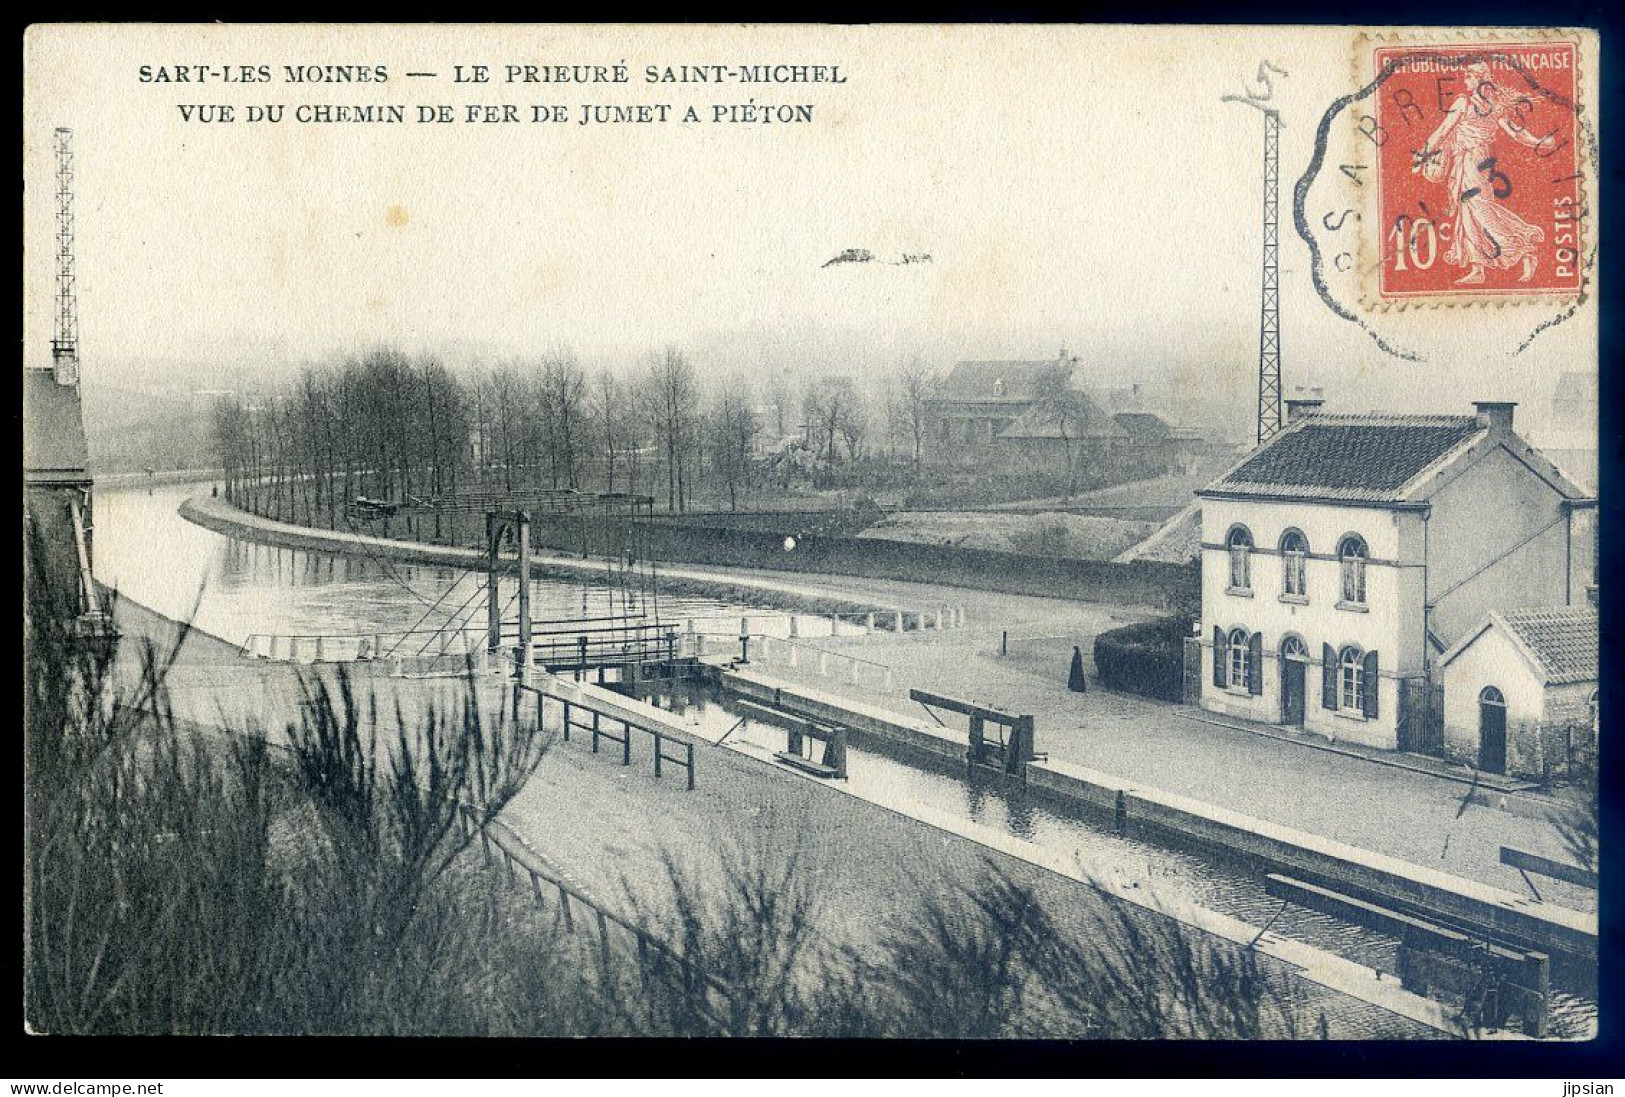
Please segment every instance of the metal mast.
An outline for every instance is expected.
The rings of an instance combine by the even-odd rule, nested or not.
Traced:
[[[1262,283],[1257,419],[1257,441],[1261,443],[1281,430],[1282,416],[1279,310],[1278,227],[1278,113],[1273,110],[1264,110],[1264,173]]]
[[[56,307],[52,343],[53,368],[58,382],[67,385],[77,385],[79,366],[78,339],[78,318],[74,253],[74,225],[73,192],[74,164],[70,129],[58,127],[55,131],[55,147],[57,163],[57,224],[56,233],[57,255]]]

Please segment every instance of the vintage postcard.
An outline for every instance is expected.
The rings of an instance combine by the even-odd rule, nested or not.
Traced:
[[[31,1033],[1587,1041],[1598,1033],[1598,34],[1582,27],[34,25],[24,36],[25,1022]]]

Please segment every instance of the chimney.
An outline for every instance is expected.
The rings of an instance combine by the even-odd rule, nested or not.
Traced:
[[[1325,403],[1324,399],[1317,397],[1293,397],[1285,401],[1288,423],[1295,422],[1302,418],[1316,414]]]
[[[1478,422],[1492,430],[1510,432],[1513,427],[1514,410],[1517,402],[1483,401],[1474,401]]]

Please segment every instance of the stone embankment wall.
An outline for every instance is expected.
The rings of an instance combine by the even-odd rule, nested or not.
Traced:
[[[1193,568],[1153,561],[1118,563],[842,536],[797,535],[789,525],[785,530],[723,528],[673,521],[539,516],[532,521],[536,544],[563,552],[615,555],[628,551],[661,561],[935,583],[1006,593],[1068,598],[1083,601],[1174,608],[1199,598],[1199,577]]]

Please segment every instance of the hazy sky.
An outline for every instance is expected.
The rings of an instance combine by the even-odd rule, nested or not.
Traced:
[[[1064,344],[1099,376],[1144,368],[1250,401],[1258,338],[1261,124],[1258,111],[1219,99],[1248,87],[1262,59],[1281,67],[1283,223],[1321,111],[1350,85],[1351,32],[1102,28],[490,29],[33,27],[25,44],[25,348],[30,363],[48,355],[52,268],[52,126],[76,132],[80,307],[86,378],[114,380],[129,359],[301,360],[380,342],[492,358],[567,344],[589,361],[625,359],[672,341],[709,371],[760,370],[774,354],[861,374],[918,349],[935,366],[964,357],[1048,357]],[[1325,308],[1307,282],[1307,249],[1287,226],[1282,232],[1285,381],[1319,385],[1345,406],[1456,410],[1476,394],[1542,402],[1560,371],[1596,368],[1594,307],[1517,356],[1468,316],[1427,329],[1428,363],[1399,363]],[[248,104],[429,104],[568,104],[569,123],[500,125],[204,124],[182,122],[177,103]],[[813,104],[812,124],[575,125],[580,103],[742,104]],[[838,64],[846,84],[650,86],[645,65]],[[620,63],[632,69],[628,85],[501,84],[503,64]],[[141,65],[271,65],[270,84],[141,83]],[[284,83],[282,64],[386,65],[388,83],[314,86]],[[869,248],[880,259],[928,253],[930,263],[822,265],[845,248]],[[451,65],[490,64],[498,83],[453,86]]]

